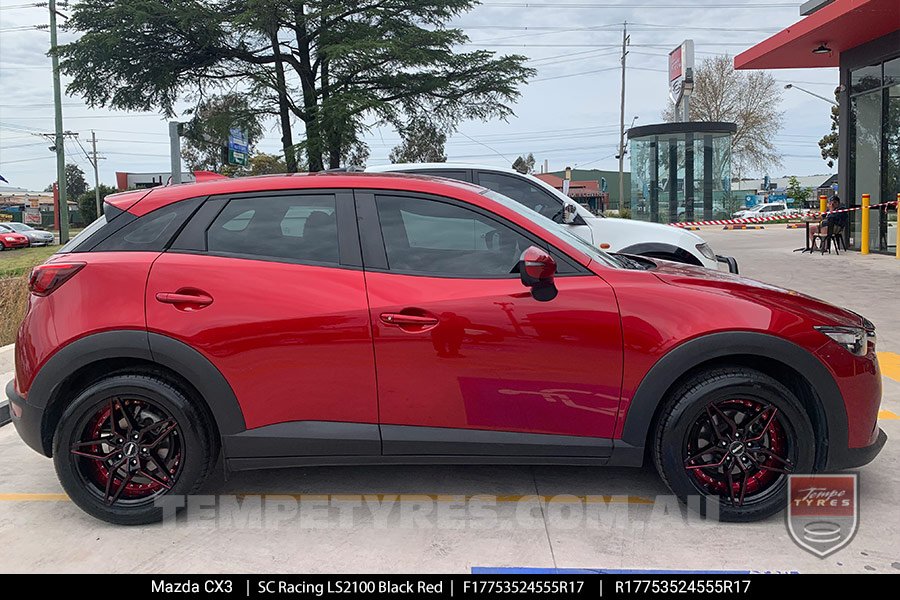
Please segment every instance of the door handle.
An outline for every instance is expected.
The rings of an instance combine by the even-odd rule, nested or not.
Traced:
[[[186,305],[190,305],[198,307],[204,307],[210,305],[213,301],[212,297],[202,292],[194,291],[184,291],[180,290],[176,292],[160,292],[156,294],[156,300],[162,303],[176,305],[181,304]]]
[[[381,313],[380,318],[381,322],[386,325],[399,327],[402,330],[409,333],[421,333],[432,329],[439,324],[439,320],[436,316],[428,314],[410,314],[401,312],[399,313]]]

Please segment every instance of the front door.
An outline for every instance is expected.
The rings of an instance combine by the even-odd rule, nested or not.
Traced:
[[[512,270],[526,246],[544,243],[516,227],[470,205],[430,197],[378,192],[357,194],[366,259],[366,283],[373,327],[384,454],[547,454],[580,443],[567,436],[580,436],[584,447],[578,454],[604,455],[604,445],[596,440],[612,437],[618,405],[622,368],[622,341],[616,302],[611,288],[601,279],[553,250],[562,273],[557,277],[558,296],[550,302],[536,302]]]

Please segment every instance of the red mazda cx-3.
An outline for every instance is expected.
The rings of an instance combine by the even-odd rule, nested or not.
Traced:
[[[604,254],[540,215],[494,192],[469,184],[433,178],[347,173],[236,179],[127,192],[107,197],[105,214],[31,274],[29,309],[17,336],[15,380],[7,387],[16,428],[29,446],[53,459],[64,489],[81,508],[99,518],[124,525],[159,520],[158,496],[195,492],[220,455],[231,470],[300,465],[448,463],[639,465],[650,459],[675,495],[718,497],[721,518],[747,522],[784,508],[786,474],[836,470],[865,464],[874,458],[887,439],[876,423],[881,391],[873,324],[855,314],[809,297],[725,273],[633,256]]]

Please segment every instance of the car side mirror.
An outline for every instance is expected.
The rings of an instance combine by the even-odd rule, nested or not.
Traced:
[[[566,224],[571,224],[575,222],[577,215],[577,208],[574,204],[570,203],[566,203],[563,209],[563,222]]]
[[[522,254],[518,266],[521,281],[524,286],[530,287],[533,299],[543,302],[552,300],[559,294],[554,282],[557,265],[552,256],[544,249],[534,246],[530,246]]]

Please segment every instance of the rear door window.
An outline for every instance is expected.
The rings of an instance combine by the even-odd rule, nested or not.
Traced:
[[[207,230],[207,248],[209,253],[243,257],[277,259],[305,263],[339,264],[340,258],[335,195],[325,194],[302,194],[293,196],[242,198],[230,200]]]

